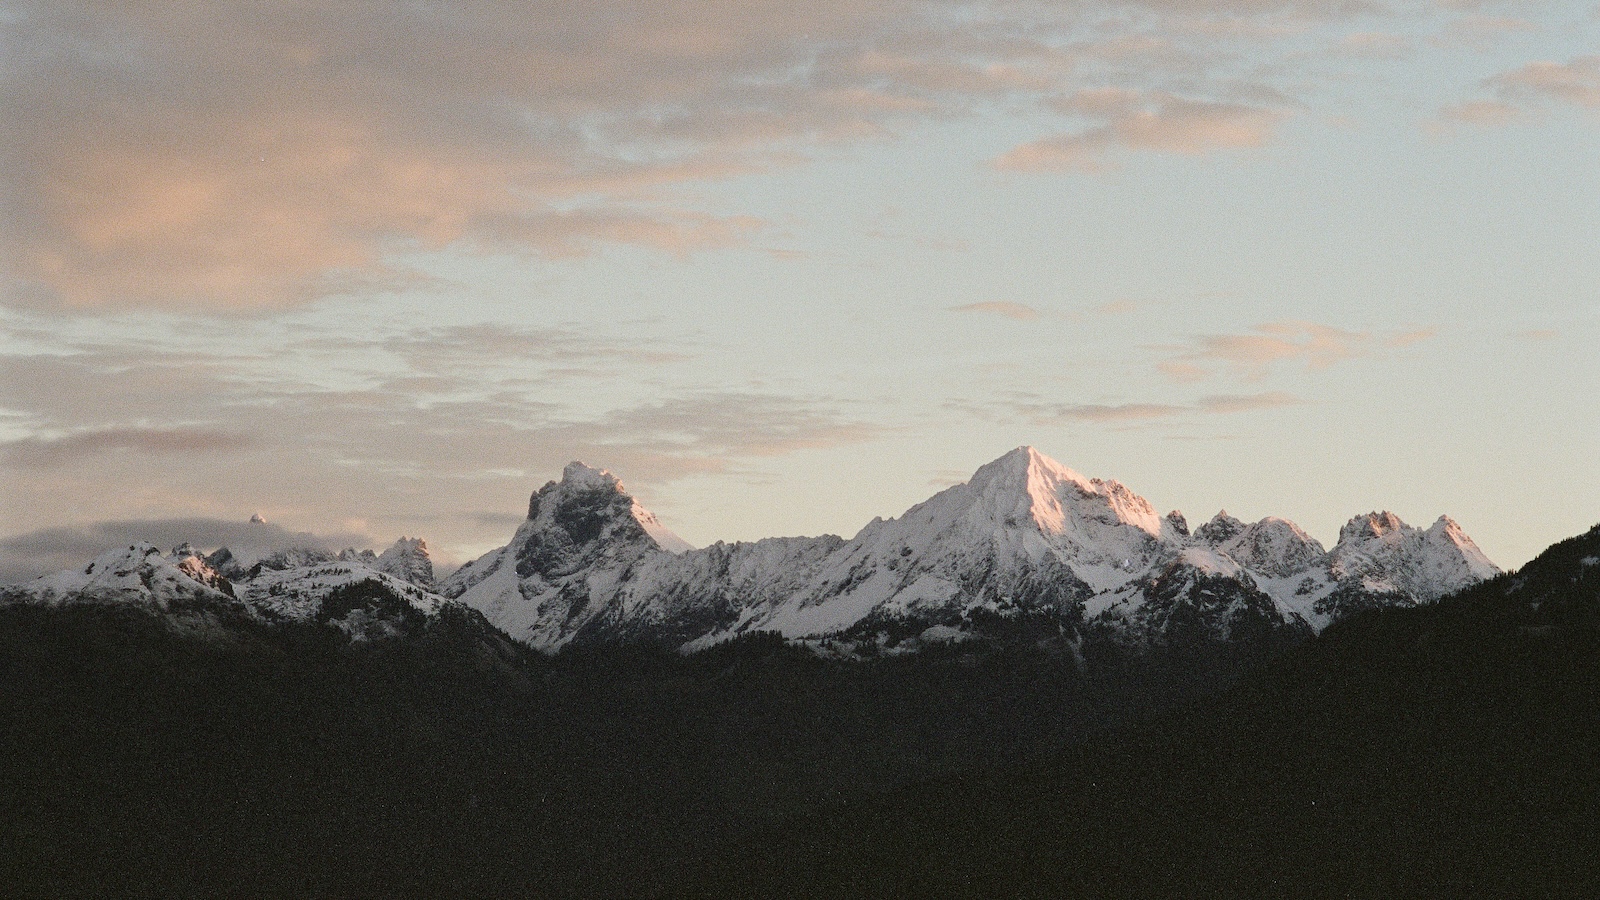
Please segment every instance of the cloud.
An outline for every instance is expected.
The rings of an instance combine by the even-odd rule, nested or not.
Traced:
[[[1439,329],[1433,328],[1422,328],[1391,335],[1383,339],[1383,346],[1399,348],[1410,346],[1436,337]]]
[[[998,316],[1015,320],[1033,320],[1040,317],[1039,311],[1032,307],[1020,303],[1001,301],[985,301],[950,307],[951,311],[980,313]]]
[[[1336,46],[1335,52],[1343,55],[1371,59],[1398,59],[1407,55],[1411,50],[1411,42],[1406,36],[1385,32],[1360,32],[1347,35]]]
[[[51,468],[73,461],[119,451],[128,451],[148,455],[188,455],[236,451],[249,446],[251,440],[248,436],[232,432],[202,428],[176,427],[151,428],[121,427],[89,430],[57,437],[30,437],[0,445],[0,457],[9,465],[21,468]]]
[[[1431,338],[1436,333],[1432,328],[1386,335],[1363,331],[1350,331],[1316,323],[1289,321],[1262,324],[1243,334],[1212,334],[1195,336],[1188,345],[1157,347],[1171,356],[1157,364],[1157,369],[1174,381],[1187,382],[1202,380],[1214,374],[1220,368],[1251,380],[1262,378],[1273,365],[1284,362],[1300,363],[1310,370],[1325,369],[1339,362],[1368,355],[1381,348],[1400,348]]]
[[[274,341],[260,339],[274,328],[258,321],[251,353],[222,346],[185,349],[181,333],[139,348],[78,342],[27,355],[0,355],[0,379],[10,387],[1,419],[10,441],[0,453],[0,506],[12,531],[37,530],[62,521],[149,520],[172,515],[226,518],[241,509],[334,532],[354,516],[386,535],[424,533],[446,553],[471,554],[505,538],[504,521],[483,516],[486,511],[516,512],[528,493],[575,457],[625,474],[651,491],[700,474],[741,471],[763,459],[873,440],[895,427],[836,399],[753,390],[706,390],[676,346],[608,338],[560,328],[484,330],[480,325],[374,330],[346,341],[302,341],[291,327]]]
[[[1191,403],[1146,402],[1074,404],[1054,403],[1032,396],[1015,396],[979,405],[955,404],[953,408],[991,417],[996,409],[1001,409],[1034,425],[1056,425],[1073,422],[1122,426],[1138,425],[1208,415],[1227,415],[1299,404],[1304,401],[1286,392],[1265,392],[1252,394],[1221,394],[1204,396]]]
[[[1114,316],[1127,314],[1136,311],[1144,305],[1136,301],[1125,299],[1105,302],[1094,307],[1089,311],[1094,315],[1105,316]]]
[[[1048,5],[932,0],[751,0],[735,9],[717,0],[658,3],[594,0],[510,4],[486,0],[396,6],[383,0],[314,4],[277,0],[221,0],[159,5],[89,0],[17,0],[6,13],[5,116],[0,118],[9,232],[0,249],[9,304],[85,312],[125,309],[274,310],[339,293],[388,291],[423,278],[406,262],[413,254],[444,250],[562,257],[621,242],[681,254],[748,243],[767,226],[756,218],[705,210],[682,186],[794,165],[823,145],[892,135],[907,125],[1067,93],[1094,79],[1141,91],[1180,79],[1200,97],[1218,80],[1239,81],[1238,41],[1261,53],[1309,23],[1347,18],[1363,4],[1314,0],[1157,0]],[[1015,168],[1055,167],[1113,147],[1187,153],[1260,145],[1279,114],[1215,99],[1172,99],[1080,135],[1081,148],[1061,139],[1008,155]]]
[[[1185,407],[1167,404],[1146,403],[1111,404],[1083,404],[1057,407],[1048,417],[1057,420],[1073,420],[1100,423],[1112,423],[1171,418],[1188,411]]]
[[[1433,38],[1432,43],[1444,47],[1465,47],[1480,51],[1487,51],[1508,34],[1537,31],[1537,26],[1526,20],[1517,18],[1471,14],[1451,21],[1442,32]]]
[[[1553,103],[1569,105],[1591,110],[1600,110],[1600,55],[1577,57],[1566,63],[1535,61],[1484,79],[1480,85],[1494,94],[1494,98],[1480,98],[1445,107],[1424,127],[1435,133],[1443,133],[1453,126],[1466,125],[1489,127],[1507,125],[1539,115],[1542,109]]]
[[[1238,395],[1210,395],[1200,398],[1196,407],[1206,412],[1224,414],[1274,408],[1302,403],[1296,396],[1283,392],[1266,392],[1265,393]]]
[[[1600,109],[1600,55],[1575,58],[1567,63],[1544,61],[1533,62],[1487,79],[1485,85],[1493,88],[1507,98],[1529,100],[1552,100],[1590,109]]]
[[[1514,123],[1523,117],[1523,113],[1514,105],[1498,100],[1479,100],[1466,102],[1442,108],[1433,124],[1433,130],[1438,130],[1438,126],[1467,125],[1482,127],[1498,127]]]
[[[843,417],[826,402],[758,393],[708,392],[615,410],[597,422],[568,423],[561,430],[583,437],[573,443],[696,458],[701,466],[723,467],[734,458],[777,456],[801,450],[826,448],[862,442],[880,436],[886,429],[870,422]]]
[[[311,547],[334,551],[349,547],[372,548],[376,542],[372,536],[358,531],[323,535],[291,531],[278,525],[200,517],[105,521],[76,526],[48,528],[0,539],[0,584],[13,584],[81,565],[107,549],[146,540],[166,550],[188,541],[206,553],[224,545],[254,557],[289,547]]]
[[[1072,97],[1063,105],[1104,121],[1086,130],[1049,137],[1016,146],[992,162],[1000,170],[1027,172],[1101,172],[1115,165],[1115,155],[1121,152],[1136,151],[1193,156],[1223,150],[1255,148],[1265,145],[1287,113],[1278,109],[1227,102],[1186,99],[1168,96],[1136,101],[1124,96],[1101,94],[1095,97]]]

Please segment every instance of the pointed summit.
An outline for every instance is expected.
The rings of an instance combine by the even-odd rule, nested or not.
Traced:
[[[1076,484],[1086,490],[1090,489],[1090,480],[1044,455],[1032,446],[1021,446],[978,468],[969,482],[973,488],[985,493],[996,491],[1024,491],[1045,484],[1066,482]]]
[[[1434,558],[1450,561],[1442,566],[1457,569],[1446,576],[1466,584],[1468,578],[1475,580],[1491,578],[1500,573],[1499,567],[1492,563],[1476,544],[1454,520],[1442,514],[1437,521],[1424,533],[1423,542],[1433,553]],[[1461,576],[1461,568],[1466,571],[1467,579]]]
[[[584,546],[599,539],[648,542],[653,548],[679,554],[693,548],[691,545],[662,525],[658,519],[628,494],[620,480],[609,471],[573,461],[564,468],[562,480],[548,482],[530,497],[527,523],[545,531],[553,527],[562,533],[562,542]]]
[[[1229,514],[1225,509],[1219,511],[1214,517],[1195,531],[1195,538],[1213,546],[1219,546],[1232,540],[1245,530],[1245,523]]]
[[[580,461],[573,461],[565,465],[560,482],[551,480],[530,496],[529,510],[527,518],[531,520],[537,518],[539,498],[554,490],[565,489],[572,492],[581,491],[607,492],[625,495],[625,490],[619,479],[607,470],[591,467]]]
[[[1241,564],[1270,576],[1281,577],[1304,571],[1327,554],[1322,545],[1293,522],[1277,517],[1268,517],[1239,529],[1234,537],[1222,544],[1220,549]]]
[[[1090,479],[1048,457],[1031,446],[1022,446],[979,468],[968,483],[944,493],[964,495],[993,520],[1014,524],[1030,517],[1045,534],[1064,535],[1070,540],[1096,544],[1096,536],[1107,527],[1131,527],[1153,538],[1162,534],[1163,519],[1150,503],[1115,480]],[[942,494],[927,502],[936,502]]]

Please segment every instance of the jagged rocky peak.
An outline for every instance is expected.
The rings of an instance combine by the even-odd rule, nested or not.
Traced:
[[[1195,531],[1194,536],[1202,542],[1214,546],[1220,546],[1236,538],[1246,527],[1244,522],[1230,515],[1225,509],[1219,511],[1214,517]]]
[[[640,542],[652,544],[655,548],[675,553],[687,551],[692,547],[660,523],[656,516],[638,503],[613,473],[574,461],[566,466],[561,480],[548,482],[530,497],[526,530],[530,526],[541,532],[560,531],[565,543],[575,546],[597,543]]]
[[[1179,510],[1173,510],[1166,515],[1165,520],[1172,530],[1172,531],[1181,536],[1186,537],[1190,537],[1190,531],[1185,517]]]
[[[1394,535],[1396,539],[1410,529],[1396,514],[1388,511],[1381,511],[1355,516],[1341,528],[1338,543],[1342,545],[1367,541],[1371,539]]]
[[[1332,575],[1346,583],[1359,583],[1369,590],[1401,591],[1425,603],[1481,580],[1492,577],[1501,572],[1451,518],[1442,516],[1426,530],[1407,525],[1395,514],[1385,511],[1355,516],[1341,529],[1339,542],[1329,554]]]
[[[434,569],[426,542],[421,538],[411,538],[403,536],[374,560],[373,564],[377,570],[394,576],[412,584],[431,590],[434,585]]]

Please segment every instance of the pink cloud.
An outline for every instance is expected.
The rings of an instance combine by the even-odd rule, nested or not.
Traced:
[[[1287,321],[1261,324],[1246,333],[1198,335],[1186,346],[1164,347],[1172,355],[1157,364],[1157,369],[1176,382],[1191,382],[1205,379],[1221,369],[1251,380],[1260,379],[1277,363],[1296,362],[1311,370],[1325,369],[1339,362],[1371,354],[1381,348],[1401,348],[1435,336],[1435,329],[1421,329],[1387,335],[1364,331],[1351,331],[1316,323]]]
[[[1025,172],[1050,172],[1061,171],[1100,172],[1115,165],[1116,154],[1132,151],[1194,156],[1217,151],[1261,147],[1270,140],[1276,127],[1288,114],[1279,110],[1228,102],[1197,101],[1162,95],[1137,105],[1122,94],[1069,99],[1065,105],[1105,121],[1084,131],[1053,136],[1019,145],[993,161],[996,169]]]
[[[1490,78],[1486,83],[1505,95],[1554,100],[1592,109],[1600,109],[1600,55],[1575,58],[1567,63],[1544,61],[1534,62]]]
[[[1039,318],[1040,314],[1038,310],[1020,303],[1000,301],[985,301],[951,307],[952,311],[981,313],[995,315],[1015,320],[1031,320]]]

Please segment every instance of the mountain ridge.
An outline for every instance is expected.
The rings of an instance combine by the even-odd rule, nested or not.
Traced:
[[[978,468],[969,480],[945,489],[894,518],[875,518],[852,537],[798,537],[687,548],[638,503],[612,474],[576,462],[530,497],[529,515],[508,544],[470,562],[440,584],[440,592],[475,607],[519,641],[550,652],[572,643],[656,640],[694,651],[735,636],[764,630],[848,652],[982,636],[974,618],[1041,616],[1055,623],[1065,644],[1076,645],[1088,630],[1149,629],[1148,617],[1136,615],[1174,563],[1230,585],[1231,604],[1248,594],[1271,629],[1315,633],[1354,608],[1424,603],[1499,572],[1448,516],[1423,531],[1386,512],[1354,516],[1331,551],[1286,519],[1269,517],[1248,525],[1222,512],[1190,534],[1181,512],[1160,515],[1152,504],[1118,481],[1086,477],[1024,445]],[[1163,601],[1197,608],[1226,602],[1191,578],[1166,579],[1191,586]],[[1199,617],[1221,623],[1234,615],[1221,607]],[[1232,629],[1217,624],[1210,637],[1225,642]],[[1132,643],[1161,643],[1161,634],[1143,634]]]
[[[1387,511],[1356,515],[1329,550],[1287,519],[1271,517],[1247,524],[1222,511],[1192,532],[1178,510],[1165,515],[1121,482],[1085,476],[1024,445],[978,468],[969,480],[942,490],[896,517],[874,519],[849,539],[836,536],[774,538],[691,547],[638,502],[615,474],[575,461],[529,496],[528,514],[507,543],[437,580],[425,540],[403,536],[383,552],[298,547],[236,556],[226,546],[204,557],[186,543],[165,556],[151,545],[132,545],[93,564],[0,592],[4,602],[101,602],[119,597],[164,612],[177,599],[268,621],[319,619],[330,594],[353,591],[383,603],[334,623],[356,640],[406,633],[402,618],[435,616],[444,603],[459,605],[529,648],[551,653],[573,644],[653,644],[691,652],[740,636],[770,631],[829,655],[900,653],[972,639],[1036,641],[1080,658],[1093,643],[1136,651],[1298,640],[1359,609],[1424,604],[1500,572],[1456,523],[1444,515],[1424,530]]]

